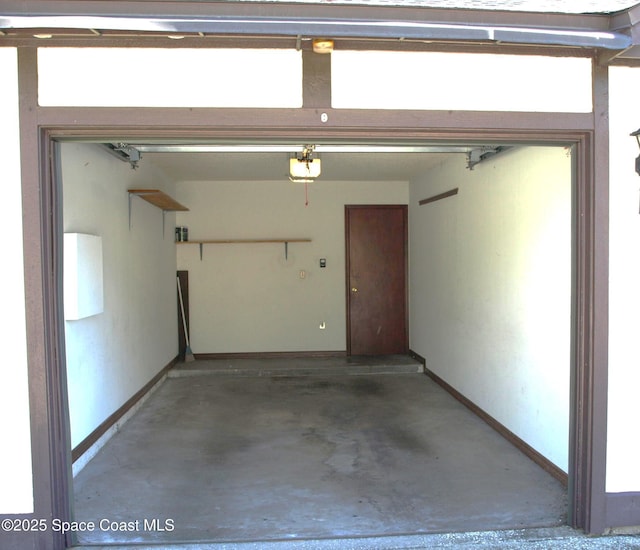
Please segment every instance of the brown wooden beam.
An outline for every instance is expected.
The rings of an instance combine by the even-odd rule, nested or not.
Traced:
[[[458,194],[459,188],[455,188],[450,190],[430,197],[425,199],[420,200],[418,204],[421,206],[427,204],[441,200]]]
[[[583,473],[581,490],[587,495],[582,526],[589,533],[602,534],[606,527],[606,465],[607,443],[608,373],[608,340],[609,220],[609,92],[608,69],[593,62],[594,127],[591,160],[588,177],[590,192],[585,198],[584,208],[589,209],[588,224],[579,223],[579,230],[584,231],[582,243],[587,246],[580,252],[584,254],[582,261],[587,261],[593,266],[591,272],[584,273],[588,278],[583,281],[584,286],[578,294],[582,302],[578,315],[584,316],[583,324],[590,332],[591,348],[580,347],[587,352],[578,359],[587,367],[578,371],[581,375],[577,389],[582,394],[577,401],[590,405],[579,409],[584,419],[572,425],[582,426],[582,449],[576,454],[583,462],[581,469]]]
[[[320,54],[307,50],[302,50],[303,74],[303,108],[314,108],[331,109],[331,54]]]
[[[92,138],[117,138],[126,135],[131,139],[137,135],[142,139],[154,136],[165,137],[181,135],[187,139],[215,137],[230,138],[245,134],[255,140],[266,136],[277,139],[286,134],[295,140],[302,135],[309,137],[348,137],[352,134],[364,134],[368,141],[402,135],[403,139],[432,137],[440,141],[460,141],[460,131],[464,132],[463,140],[486,144],[494,138],[500,140],[497,144],[504,144],[497,133],[509,132],[515,141],[521,139],[523,143],[535,142],[537,133],[545,143],[555,132],[559,143],[566,139],[562,134],[591,130],[594,120],[590,113],[536,113],[514,112],[345,109],[322,109],[322,113],[316,108],[286,109],[229,108],[151,108],[39,107],[38,118],[42,126],[56,129],[56,135]]]

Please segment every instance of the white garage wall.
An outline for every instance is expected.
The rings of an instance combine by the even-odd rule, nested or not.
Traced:
[[[610,263],[609,372],[607,470],[607,492],[640,491],[640,471],[637,466],[640,453],[640,440],[628,430],[638,417],[638,389],[640,385],[640,352],[638,348],[638,313],[640,309],[640,227],[639,198],[640,176],[634,171],[634,160],[640,153],[635,139],[628,134],[640,128],[640,105],[637,100],[640,87],[640,68],[611,67],[610,72]]]
[[[3,451],[0,456],[0,514],[29,513],[33,512],[33,499],[30,422],[25,315],[24,270],[22,239],[22,215],[18,97],[17,53],[15,48],[0,48],[0,72],[2,83],[0,90],[0,147],[2,151],[2,177],[3,199],[6,209],[5,215],[7,227],[11,228],[11,237],[5,239],[4,254],[6,268],[3,272],[3,282],[7,291],[3,293],[3,315],[11,322],[5,322],[0,333],[0,344],[6,356],[2,383],[0,387],[0,417],[4,419],[0,426],[0,438],[3,443]]]
[[[410,347],[426,359],[427,367],[566,472],[568,465],[570,356],[571,236],[571,158],[564,148],[524,148],[506,152],[468,171],[463,157],[455,157],[410,184]],[[421,206],[417,201],[456,187],[459,195]]]
[[[290,243],[286,261],[283,244],[227,244],[205,245],[201,262],[198,245],[178,245],[178,268],[189,271],[191,345],[194,353],[324,351],[344,351],[346,347],[344,204],[406,204],[408,200],[408,182],[343,182],[319,181],[309,185],[309,205],[305,207],[305,186],[288,182],[253,182],[182,182],[177,185],[178,200],[191,210],[177,215],[177,224],[188,226],[190,239],[311,238],[311,243]],[[327,268],[319,268],[319,258],[327,258]],[[319,328],[324,321],[326,329]]]
[[[160,174],[143,161],[136,171],[95,145],[67,143],[62,145],[62,160],[64,199],[64,233],[74,232],[101,236],[103,248],[104,313],[65,323],[67,366],[72,443],[75,447],[104,420],[121,406],[177,355],[178,349],[175,270],[174,215],[168,212],[166,235],[162,237],[162,211],[135,196],[132,202],[132,226],[129,230],[127,188],[159,188],[171,193],[173,186],[165,182]]]

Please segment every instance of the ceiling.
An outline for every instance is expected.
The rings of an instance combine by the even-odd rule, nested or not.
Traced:
[[[264,153],[147,153],[142,153],[140,164],[151,162],[162,170],[173,181],[277,181],[288,180],[289,160],[291,154],[282,152]],[[332,153],[328,152],[316,155],[322,161],[322,172],[319,181],[408,181],[416,174],[423,172],[447,159],[454,157],[458,158],[461,165],[466,166],[466,155],[462,153],[398,153]]]

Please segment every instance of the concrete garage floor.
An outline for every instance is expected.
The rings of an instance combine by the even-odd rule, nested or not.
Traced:
[[[76,521],[109,521],[109,528],[79,533],[78,544],[161,543],[168,549],[171,543],[209,541],[228,544],[234,541],[291,541],[305,546],[304,539],[339,539],[345,543],[337,548],[384,548],[380,541],[373,546],[350,546],[343,537],[391,536],[529,528],[565,529],[567,502],[565,488],[424,375],[410,359],[397,365],[352,363],[354,375],[343,365],[322,365],[321,361],[307,363],[305,376],[294,375],[296,365],[277,360],[260,364],[199,361],[179,366],[127,424],[74,479]]]

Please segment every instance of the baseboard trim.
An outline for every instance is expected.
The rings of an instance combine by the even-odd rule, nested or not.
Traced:
[[[143,387],[137,392],[126,402],[106,419],[92,432],[71,451],[72,463],[76,463],[86,453],[130,412],[140,401],[144,399],[159,382],[161,382],[168,372],[178,361],[179,357],[177,356],[164,367]]]
[[[425,358],[411,350],[409,354],[415,359],[423,364],[424,368],[424,373],[428,376],[460,402],[516,447],[523,453],[566,487],[568,486],[568,475],[527,443],[486,412],[450,385],[436,374],[427,368]]]
[[[424,372],[426,373],[426,359],[419,354],[410,349],[409,348],[408,354],[409,356],[422,364]]]
[[[631,527],[640,527],[640,492],[626,492],[622,493],[606,493],[606,527],[610,528]]]
[[[227,353],[202,353],[194,354],[194,357],[199,360],[233,359],[248,359],[283,358],[299,359],[308,358],[329,358],[344,357],[347,355],[346,351],[296,351],[292,352],[249,352]]]

